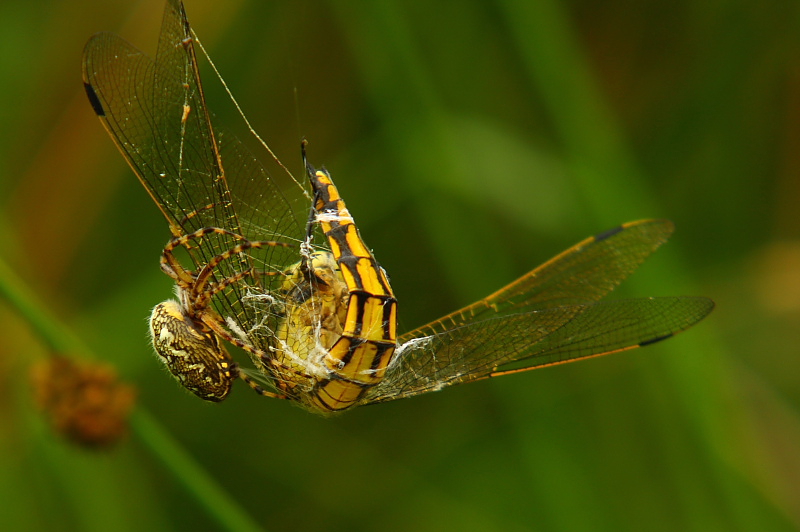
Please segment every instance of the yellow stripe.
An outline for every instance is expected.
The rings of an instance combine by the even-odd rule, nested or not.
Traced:
[[[374,341],[391,341],[394,339],[385,338],[383,326],[383,301],[376,298],[370,298],[366,301],[363,316],[361,337]]]
[[[328,238],[328,241],[330,245],[331,249],[331,253],[332,253],[335,259],[338,259],[342,254],[341,250],[337,242],[333,239]]]
[[[352,356],[346,365],[338,373],[343,377],[348,379],[367,383],[371,383],[375,381],[374,377],[369,371],[373,364],[378,351],[375,344],[367,342],[357,347],[353,352]]]
[[[389,331],[388,329],[389,336],[388,340],[395,342],[397,338],[397,332],[396,328],[397,324],[397,304],[393,302],[391,305],[389,316]]]
[[[356,385],[344,381],[332,380],[320,388],[320,393],[324,393],[330,397],[331,408],[339,409],[358,400],[362,392],[362,388]]]
[[[358,261],[357,266],[357,271],[362,283],[363,289],[375,295],[392,295],[387,292],[384,285],[379,279],[377,269],[372,261],[366,258]],[[353,289],[351,286],[347,288]]]
[[[345,236],[345,239],[350,250],[353,255],[362,258],[370,258],[371,254],[366,247],[357,230],[355,224],[348,222],[347,225],[347,232]]]
[[[339,263],[343,278],[348,290],[352,290],[358,286],[356,278],[353,273],[347,265]]]
[[[350,336],[352,336],[357,328],[359,309],[358,299],[355,294],[351,294],[348,300],[347,312],[343,330],[343,334]]]

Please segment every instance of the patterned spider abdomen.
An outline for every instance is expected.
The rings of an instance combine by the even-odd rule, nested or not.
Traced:
[[[230,392],[233,380],[237,379],[238,371],[231,357],[220,344],[216,334],[203,323],[191,318],[177,301],[169,300],[159,304],[153,309],[150,320],[150,329],[153,345],[159,357],[180,384],[202,399],[217,402],[224,400]]]

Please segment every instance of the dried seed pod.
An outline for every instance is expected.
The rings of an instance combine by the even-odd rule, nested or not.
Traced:
[[[74,443],[91,448],[103,448],[113,445],[126,435],[128,428],[128,418],[135,401],[136,392],[133,387],[120,381],[114,369],[104,364],[60,356],[54,356],[34,365],[31,370],[31,378],[36,402],[55,431]]]

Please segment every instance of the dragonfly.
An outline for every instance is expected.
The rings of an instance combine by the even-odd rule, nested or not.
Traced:
[[[150,331],[156,353],[180,384],[203,400],[218,402],[226,399],[235,381],[241,380],[262,396],[287,399],[315,413],[330,415],[355,407],[410,397],[451,386],[633,349],[661,341],[696,324],[713,310],[714,301],[703,297],[666,297],[603,301],[604,297],[624,280],[673,233],[673,224],[667,220],[643,220],[626,223],[586,239],[484,299],[405,334],[397,335],[398,307],[388,276],[366,245],[329,172],[308,164],[304,140],[302,148],[307,184],[300,183],[261,140],[269,160],[277,165],[280,180],[237,138],[214,125],[203,91],[197,57],[200,45],[180,0],[167,1],[155,60],[111,32],[95,34],[84,47],[83,84],[92,109],[169,224],[171,236],[160,257],[161,269],[175,281],[176,298],[159,303],[151,312]],[[245,368],[230,355],[227,343],[248,353],[254,368]]]

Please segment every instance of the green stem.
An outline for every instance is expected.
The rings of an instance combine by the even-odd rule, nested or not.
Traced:
[[[4,260],[0,259],[0,298],[5,298],[11,307],[15,309],[19,315],[27,321],[38,337],[42,339],[52,351],[61,353],[86,351],[81,341],[64,327],[60,326],[55,318],[44,309],[42,305],[38,304],[36,296]]]
[[[263,530],[214,480],[160,425],[146,410],[139,407],[132,417],[131,424],[136,434],[167,468],[182,482],[184,486],[213,517],[223,526],[230,530],[241,531],[258,531]]]

